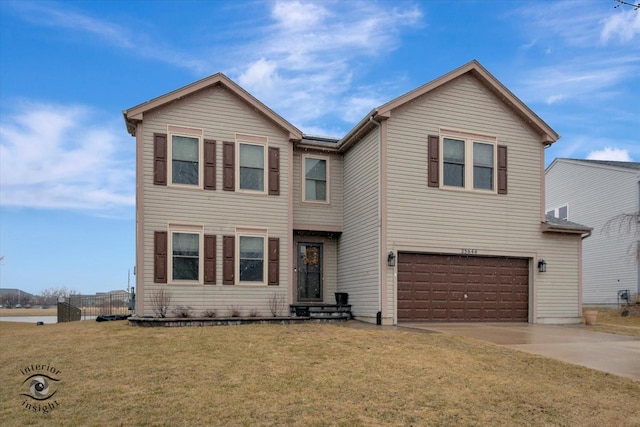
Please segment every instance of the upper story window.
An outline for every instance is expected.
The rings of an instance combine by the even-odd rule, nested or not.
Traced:
[[[175,135],[172,135],[172,184],[179,184],[192,185],[199,186],[199,140],[198,138]]]
[[[473,154],[474,164],[473,175],[474,189],[494,190],[494,168],[495,162],[494,145],[485,143],[475,142],[473,144],[474,156]]]
[[[168,126],[169,136],[169,149],[168,151],[170,156],[169,181],[171,185],[202,187],[202,156],[203,148],[202,141],[203,131],[199,129],[186,128],[175,126]]]
[[[304,197],[304,201],[313,202],[329,202],[329,188],[328,165],[329,163],[327,158],[311,156],[303,156],[304,172],[303,191]]]
[[[563,220],[568,220],[568,205],[563,205],[563,206],[550,210],[548,210],[545,214],[550,215]]]
[[[495,192],[496,184],[496,138],[470,134],[462,132],[447,132],[441,139],[442,159],[442,186],[447,187]]]
[[[265,160],[268,138],[264,137],[249,135],[237,134],[236,136],[238,151],[238,168],[237,172],[239,187],[239,191],[248,191],[265,193],[265,183],[267,179],[267,173]]]
[[[265,172],[264,162],[265,154],[265,147],[261,145],[256,145],[244,143],[239,143],[239,175],[240,189],[264,192]]]

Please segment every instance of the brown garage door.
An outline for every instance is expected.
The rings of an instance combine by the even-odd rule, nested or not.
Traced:
[[[425,321],[436,322],[465,321],[470,322],[521,321],[526,322],[528,318],[528,293],[529,263],[528,259],[513,258],[443,255],[409,253],[398,253],[398,321]]]

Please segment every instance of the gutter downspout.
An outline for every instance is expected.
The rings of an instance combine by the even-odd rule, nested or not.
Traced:
[[[378,140],[378,157],[377,162],[378,172],[377,170],[378,178],[378,208],[377,217],[378,223],[377,227],[378,247],[378,262],[379,266],[378,271],[379,276],[378,291],[379,310],[376,316],[376,323],[380,324],[382,309],[382,299],[383,295],[382,290],[383,279],[382,268],[382,217],[381,219],[382,211],[382,175],[381,177],[382,169],[382,144],[380,132],[379,131]],[[381,125],[374,119],[375,114],[371,114],[367,123],[374,124],[380,131]]]

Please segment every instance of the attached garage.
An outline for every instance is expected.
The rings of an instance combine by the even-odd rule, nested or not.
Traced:
[[[398,322],[414,322],[418,321],[439,322],[527,322],[529,303],[529,260],[524,258],[490,257],[412,253],[399,252],[398,257],[398,282],[397,308]]]

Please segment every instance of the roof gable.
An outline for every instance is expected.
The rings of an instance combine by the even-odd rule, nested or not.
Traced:
[[[380,106],[374,109],[341,140],[341,145],[350,146],[357,135],[361,135],[363,131],[368,130],[372,119],[382,120],[391,117],[393,110],[424,95],[467,73],[471,74],[494,94],[536,132],[540,137],[540,142],[546,145],[550,145],[559,139],[559,135],[547,124],[491,74],[475,59],[468,63],[442,76]]]
[[[293,141],[298,141],[302,139],[302,132],[249,93],[234,82],[222,73],[217,73],[213,75],[133,107],[122,112],[124,117],[128,132],[133,136],[135,136],[137,124],[143,120],[144,113],[190,95],[198,91],[217,85],[223,85],[245,102],[250,105],[284,130],[289,133],[289,139]]]

